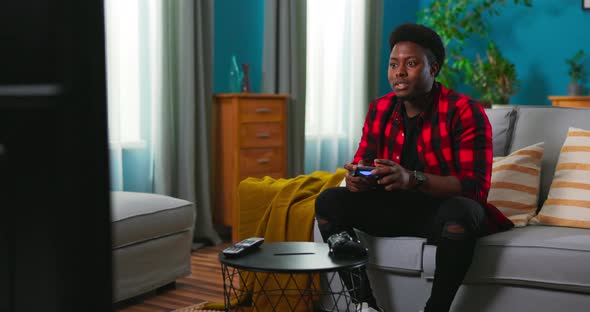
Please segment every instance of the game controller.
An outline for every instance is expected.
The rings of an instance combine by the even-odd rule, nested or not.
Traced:
[[[378,175],[373,175],[371,174],[372,170],[377,168],[378,167],[368,166],[358,166],[357,165],[356,170],[352,171],[352,176],[360,176],[370,178],[376,180],[380,179]]]
[[[327,240],[329,247],[329,255],[338,258],[359,258],[367,256],[367,249],[361,245],[360,241],[354,239],[346,232],[344,231],[339,233],[331,235]]]

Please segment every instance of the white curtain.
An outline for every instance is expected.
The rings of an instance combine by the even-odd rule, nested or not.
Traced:
[[[289,94],[289,101],[287,107],[288,129],[287,146],[288,176],[293,177],[304,173],[304,139],[305,116],[306,68],[305,64],[306,56],[306,6],[307,0],[291,0],[287,1],[267,0],[265,4],[265,15],[264,32],[262,89],[264,93],[279,94]]]
[[[107,0],[105,4],[107,39],[107,61],[109,124],[111,155],[112,190],[152,192],[171,196],[194,202],[197,212],[195,231],[195,248],[204,244],[217,244],[222,242],[212,226],[210,206],[210,178],[207,171],[209,160],[208,142],[209,136],[207,119],[212,91],[210,84],[204,85],[203,81],[212,81],[212,71],[201,64],[212,64],[212,56],[209,50],[212,44],[211,27],[213,6],[211,0],[202,0],[196,4],[191,0]],[[204,77],[198,82],[194,76]]]
[[[310,173],[317,170],[332,171],[350,161],[358,145],[369,99],[375,96],[376,84],[374,65],[374,50],[381,46],[373,42],[373,36],[380,36],[381,11],[374,9],[375,3],[357,0],[324,0],[320,1],[307,1],[307,63],[305,143],[305,172]]]
[[[156,50],[149,49],[145,53],[142,48],[146,43],[145,39],[149,37],[150,30],[140,27],[144,24],[150,24],[147,20],[147,12],[139,0],[118,1],[114,0],[106,0],[105,7],[106,49],[107,71],[108,105],[108,116],[111,176],[111,189],[118,190],[151,191],[149,187],[144,187],[152,183],[136,184],[132,179],[143,172],[146,177],[148,168],[140,165],[149,162],[150,154],[149,131],[142,131],[142,127],[149,125],[150,111],[149,104],[150,96],[147,102],[142,100],[148,86],[140,78],[144,72],[154,66],[146,66],[146,53],[156,54]],[[143,161],[131,161],[138,158],[142,157]]]

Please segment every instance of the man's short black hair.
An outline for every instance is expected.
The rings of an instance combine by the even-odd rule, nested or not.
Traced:
[[[405,23],[395,28],[391,33],[389,38],[390,52],[398,42],[407,41],[416,43],[428,51],[427,56],[430,62],[436,61],[439,66],[439,68],[443,66],[445,59],[445,48],[439,35],[432,29],[423,25],[411,23]]]

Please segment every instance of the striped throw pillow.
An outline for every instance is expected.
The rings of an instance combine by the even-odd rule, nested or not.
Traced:
[[[586,228],[590,228],[590,131],[570,127],[564,143],[561,149],[552,183],[547,198],[537,216],[530,220],[529,224],[540,224],[571,227]]]
[[[540,174],[541,162],[544,151],[544,141],[518,150],[504,157],[495,157],[492,168],[491,185],[487,201],[495,206],[518,227],[526,226],[528,222],[535,213],[538,206],[538,202],[540,183]]]

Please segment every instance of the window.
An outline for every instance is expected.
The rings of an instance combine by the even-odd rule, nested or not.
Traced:
[[[357,0],[324,0],[307,2],[307,59],[306,122],[305,171],[326,170],[331,171],[350,161],[357,148],[366,111],[367,88],[366,33],[366,2]]]
[[[140,101],[141,97],[140,78],[140,11],[139,0],[106,0],[105,6],[106,44],[107,76],[108,101],[109,137],[111,144],[129,145],[137,144],[142,141],[140,128],[141,112]]]

